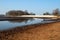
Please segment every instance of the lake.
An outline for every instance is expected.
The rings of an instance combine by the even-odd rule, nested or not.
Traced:
[[[0,21],[0,30],[5,30],[9,29],[20,26],[21,27],[22,26],[34,24],[41,23],[49,23],[54,21],[43,21],[43,19],[39,19],[35,18],[31,20],[30,19],[28,20],[10,20]]]
[[[0,30],[4,30],[12,28],[19,26],[29,25],[33,24],[42,23],[40,22],[44,19],[34,19],[32,20],[22,20],[24,21],[20,20],[18,20],[14,21],[16,20],[10,21],[6,21],[8,20],[2,21],[0,21]]]

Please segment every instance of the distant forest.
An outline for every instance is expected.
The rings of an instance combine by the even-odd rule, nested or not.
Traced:
[[[31,12],[30,14],[26,9],[25,11],[19,10],[11,10],[7,12],[6,15],[9,16],[15,16],[26,15],[34,15],[36,14]],[[54,15],[59,16],[60,14],[60,10],[58,8],[54,10],[53,11],[52,13],[46,12],[42,14],[44,15]]]
[[[7,14],[4,15],[9,16],[16,16],[27,15],[36,15],[36,14],[32,12],[30,13],[29,14],[28,10],[23,11],[21,10],[11,10],[5,13]],[[44,15],[53,15],[60,16],[60,10],[58,8],[54,10],[53,11],[52,13],[46,12],[42,14]],[[2,15],[0,15],[0,16],[4,16]]]
[[[57,7],[57,9],[53,10],[52,14],[48,12],[42,14],[45,15],[53,15],[60,16],[60,11]]]
[[[5,14],[8,16],[16,16],[27,15],[36,15],[33,13],[29,13],[26,9],[25,11],[17,10],[13,10],[9,11]]]

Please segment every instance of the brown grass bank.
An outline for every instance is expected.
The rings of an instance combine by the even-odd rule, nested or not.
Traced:
[[[4,31],[0,31],[0,40],[60,40],[60,22],[56,22],[54,23],[42,24],[32,25],[23,27],[19,27],[9,30]]]

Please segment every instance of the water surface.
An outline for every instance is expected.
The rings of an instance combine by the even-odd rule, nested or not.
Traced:
[[[43,19],[39,19],[35,18],[33,19],[27,19],[15,20],[10,20],[0,21],[0,30],[5,30],[17,27],[19,26],[20,27],[27,25],[36,24],[40,23],[41,24],[45,23],[56,22],[51,20],[49,21],[44,21]]]
[[[9,21],[4,20],[6,21],[0,21],[0,30],[4,30],[16,27],[20,26],[20,27],[25,25],[29,25],[33,24],[42,23],[43,19],[36,19],[36,18],[32,20],[25,20],[21,21],[23,20],[15,21],[17,20]]]

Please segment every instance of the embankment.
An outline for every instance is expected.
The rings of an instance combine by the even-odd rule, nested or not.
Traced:
[[[60,22],[55,22],[53,23],[41,24],[31,25],[23,27],[20,27],[14,28],[10,30],[0,31],[0,40],[60,40]]]

